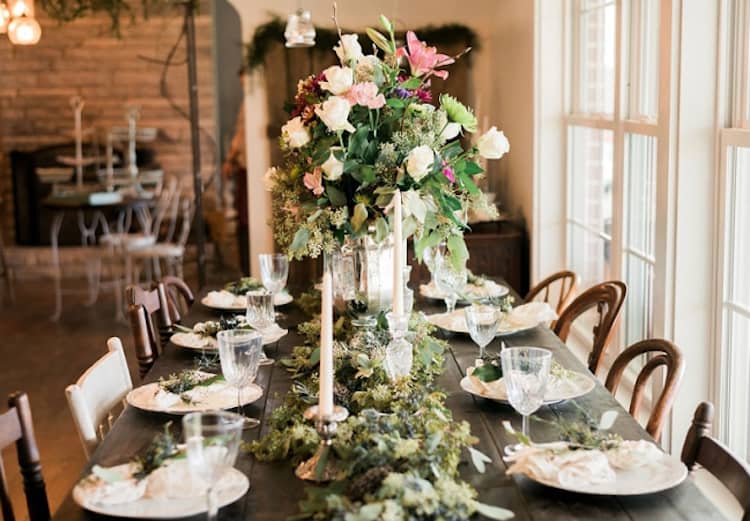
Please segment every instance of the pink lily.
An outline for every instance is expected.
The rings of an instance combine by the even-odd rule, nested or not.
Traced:
[[[437,53],[436,47],[428,47],[426,43],[419,40],[414,32],[410,31],[406,35],[407,43],[407,48],[401,47],[395,53],[396,57],[406,56],[409,62],[412,74],[416,77],[433,74],[439,78],[444,79],[448,77],[448,71],[440,70],[442,71],[434,70],[438,67],[454,63],[455,60],[451,56]]]
[[[312,191],[314,195],[319,197],[323,194],[324,190],[322,183],[322,172],[320,167],[315,167],[312,173],[304,173],[303,180],[304,186]]]
[[[386,102],[385,98],[383,94],[378,94],[378,86],[373,82],[363,82],[352,85],[346,96],[351,105],[360,105],[365,106],[371,109],[378,109],[384,106]]]
[[[454,171],[450,165],[445,161],[442,161],[441,165],[443,168],[442,170],[444,175],[451,183],[452,184],[456,182],[456,179]]]

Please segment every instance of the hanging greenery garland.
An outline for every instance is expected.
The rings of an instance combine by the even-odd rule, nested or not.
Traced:
[[[246,45],[246,52],[245,71],[249,73],[253,71],[263,64],[273,45],[284,42],[285,23],[281,18],[275,17],[266,23],[257,27],[250,42]],[[459,24],[448,24],[439,26],[428,26],[414,30],[421,39],[439,47],[459,43],[476,51],[479,47],[479,39],[476,33],[469,27]],[[316,27],[316,47],[328,51],[337,44],[339,37],[335,29]],[[364,33],[359,33],[359,38],[362,43],[363,48],[370,48],[372,43],[369,37]],[[397,33],[397,38],[404,39],[404,33]],[[348,34],[352,31],[343,31]]]

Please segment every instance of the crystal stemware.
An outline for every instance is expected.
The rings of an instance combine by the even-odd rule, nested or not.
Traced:
[[[510,347],[502,350],[500,354],[503,373],[503,380],[507,392],[508,400],[514,409],[522,415],[522,434],[528,438],[529,434],[528,418],[533,413],[543,404],[545,392],[549,376],[552,355],[549,350],[533,347]]]
[[[261,280],[263,285],[274,297],[283,291],[287,283],[289,264],[288,256],[285,254],[259,254],[259,260],[261,275]]]
[[[479,357],[481,360],[484,356],[484,348],[494,339],[498,324],[498,316],[495,308],[491,306],[482,304],[473,304],[464,308],[464,313],[468,331],[471,338],[479,347]]]
[[[246,320],[248,324],[262,334],[275,326],[275,310],[273,302],[273,294],[269,291],[264,289],[249,291],[246,295],[247,300],[246,315]],[[268,357],[261,348],[260,361],[260,365],[270,365],[274,363],[274,360]]]
[[[248,329],[234,329],[217,332],[217,336],[222,373],[226,382],[237,388],[237,404],[238,412],[245,418],[243,428],[250,428],[257,427],[260,423],[258,419],[245,417],[241,396],[243,388],[253,383],[257,375],[262,347],[262,335],[256,331]]]
[[[191,474],[206,484],[207,520],[212,521],[217,519],[218,506],[214,493],[214,486],[228,470],[234,466],[238,454],[241,438],[243,419],[240,415],[224,411],[212,411],[190,413],[183,417],[183,430],[185,439],[188,464]]]
[[[437,269],[437,264],[436,262],[438,258],[444,256],[446,251],[446,244],[443,242],[433,246],[428,246],[423,251],[423,258],[424,262],[427,267],[431,277],[430,284],[435,285],[435,273]]]
[[[438,255],[436,261],[436,269],[434,274],[436,285],[438,290],[443,293],[446,306],[446,313],[451,314],[454,310],[460,293],[467,284],[467,271],[465,266],[455,267],[451,261],[450,257],[446,255]]]

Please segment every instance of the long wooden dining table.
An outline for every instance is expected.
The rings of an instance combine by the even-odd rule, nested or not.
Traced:
[[[502,421],[509,420],[520,429],[520,417],[510,406],[475,397],[462,390],[459,384],[466,367],[472,365],[478,353],[477,348],[467,336],[457,335],[449,339],[450,351],[446,356],[444,371],[438,383],[447,394],[447,403],[456,421],[467,421],[478,440],[477,448],[492,459],[484,473],[479,473],[467,459],[460,467],[461,477],[477,489],[480,501],[512,510],[517,521],[567,521],[571,520],[622,521],[709,521],[725,519],[689,478],[677,487],[660,493],[637,496],[604,496],[570,493],[540,485],[522,476],[505,474],[506,466],[502,458],[504,446],[518,442],[502,428]],[[250,478],[250,490],[243,498],[221,510],[220,520],[281,520],[298,513],[298,502],[306,496],[305,488],[311,486],[296,478],[290,462],[258,462],[251,454],[241,453],[235,466]],[[167,421],[172,420],[177,434],[181,429],[179,417],[149,413],[128,406],[93,455],[82,474],[86,475],[93,464],[108,466],[126,462],[144,450]],[[580,418],[580,407],[595,419],[605,411],[615,409],[619,414],[612,430],[626,439],[651,439],[644,429],[627,413],[601,384],[592,391],[577,400],[542,407],[536,415],[549,420]],[[245,440],[255,439],[268,431],[267,418],[281,402],[291,384],[290,376],[279,363],[261,368],[256,382],[265,390],[261,399],[244,409],[246,414],[261,419],[261,428],[245,431]],[[548,328],[540,325],[534,329],[504,338],[507,346],[531,345],[548,348],[563,367],[585,373],[586,368]],[[195,365],[193,352],[169,345],[142,382],[147,383]],[[281,323],[290,333],[274,345],[265,347],[269,356],[278,359],[288,355],[301,340],[294,327],[305,317],[293,304],[286,309]],[[70,521],[102,518],[79,507],[69,494],[53,519]],[[546,422],[532,422],[530,434],[536,442],[559,440],[557,429]],[[182,322],[186,325],[218,317],[214,312],[197,303]],[[436,304],[418,300],[418,306],[427,313],[439,310]],[[499,340],[495,340],[487,349],[499,350]]]

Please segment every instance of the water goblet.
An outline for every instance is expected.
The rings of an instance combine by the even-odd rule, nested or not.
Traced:
[[[464,308],[464,313],[468,331],[471,338],[479,347],[479,357],[481,360],[484,356],[484,349],[494,338],[498,324],[498,316],[495,308],[491,306],[483,304],[473,304]]]
[[[457,268],[453,265],[449,257],[443,255],[437,256],[436,270],[434,275],[437,288],[443,293],[446,306],[446,313],[451,314],[454,310],[460,293],[467,284],[467,272],[465,266]]]
[[[185,415],[182,419],[188,464],[191,474],[206,484],[207,520],[212,521],[217,519],[218,505],[214,496],[214,486],[228,470],[234,466],[238,454],[241,438],[243,419],[240,415],[224,411],[211,411],[207,412],[196,412]]]
[[[259,260],[261,275],[261,280],[263,285],[274,297],[282,291],[283,291],[287,283],[289,264],[289,260],[287,254],[259,254]]]
[[[246,295],[247,300],[246,317],[247,323],[262,334],[275,326],[275,309],[273,303],[273,294],[265,289],[249,291]],[[260,361],[260,365],[270,365],[274,363],[274,360],[268,357],[263,350],[261,350]]]
[[[257,375],[262,349],[262,335],[256,331],[248,329],[220,330],[217,335],[221,368],[225,380],[237,389],[237,409],[244,419],[243,428],[256,428],[260,423],[258,419],[245,417],[241,396],[243,388],[253,383]]]
[[[503,373],[503,380],[507,392],[508,400],[514,409],[522,415],[522,432],[525,437],[529,437],[528,418],[544,403],[544,397],[550,370],[552,355],[549,350],[533,347],[510,347],[502,350],[500,354]]]
[[[427,267],[431,277],[430,283],[434,285],[435,284],[435,273],[437,269],[437,265],[436,263],[438,258],[445,255],[446,249],[446,243],[442,242],[434,246],[425,247],[423,251],[423,258],[424,262]]]

